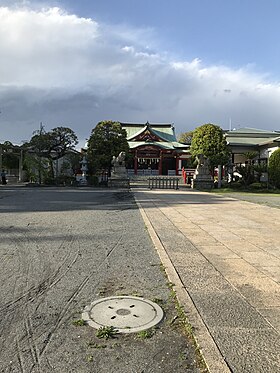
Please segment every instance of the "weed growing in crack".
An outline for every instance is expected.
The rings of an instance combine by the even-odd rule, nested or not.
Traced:
[[[169,289],[173,290],[173,288],[175,285],[175,284],[171,282],[167,282],[167,284],[166,284]]]
[[[152,337],[155,333],[155,330],[153,329],[147,329],[149,330],[144,330],[137,333],[137,337],[140,339],[148,339]]]
[[[170,299],[173,303],[176,309],[177,313],[177,315],[171,320],[170,325],[174,324],[177,320],[182,327],[187,336],[192,343],[195,348],[196,355],[197,359],[197,363],[202,372],[208,372],[206,365],[200,350],[195,339],[192,326],[189,322],[184,309],[182,305],[180,305],[177,295],[174,289],[173,290],[174,284],[170,282],[166,284],[169,287],[170,291]],[[182,355],[178,357],[182,360],[183,356],[184,355]]]
[[[99,328],[96,334],[97,338],[101,339],[104,338],[107,340],[110,338],[114,338],[118,333],[118,330],[112,326],[104,326]]]
[[[79,320],[74,320],[72,323],[73,325],[78,326],[85,326],[86,325],[86,321],[82,319],[77,319]]]
[[[164,265],[161,263],[160,264],[160,271],[164,273],[164,274],[166,277],[166,273]]]
[[[164,302],[162,299],[158,298],[153,298],[152,301],[157,304],[162,305]]]

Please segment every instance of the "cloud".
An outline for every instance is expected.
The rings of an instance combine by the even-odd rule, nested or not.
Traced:
[[[136,122],[173,122],[178,132],[186,131],[207,122],[212,122],[226,128],[231,117],[233,125],[237,125],[279,130],[280,107],[279,109],[280,89],[279,82],[269,82],[265,76],[257,75],[247,66],[235,70],[225,66],[210,66],[198,59],[191,61],[176,60],[166,53],[157,50],[152,29],[133,29],[119,25],[112,26],[103,24],[91,18],[83,18],[57,7],[47,8],[33,8],[26,1],[24,5],[12,7],[0,6],[0,108],[2,112],[0,116],[1,132],[0,141],[8,139],[17,142],[29,138],[42,120],[49,129],[59,125],[66,125],[72,128],[81,139],[89,136],[92,129],[98,121],[108,119]]]
[[[58,8],[53,8],[40,11],[36,11],[23,9],[13,10],[1,7],[0,10],[0,41],[2,58],[0,64],[0,82],[4,85],[9,85],[43,87],[59,87],[67,84],[71,85],[75,85],[79,76],[79,71],[84,68],[90,75],[90,70],[87,65],[91,56],[88,51],[94,46],[95,41],[98,37],[98,24],[92,20],[78,17],[74,15],[69,15]]]

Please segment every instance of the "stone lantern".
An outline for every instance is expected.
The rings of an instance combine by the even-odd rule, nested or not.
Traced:
[[[79,181],[79,184],[82,185],[87,185],[87,180],[86,176],[87,178],[88,165],[87,167],[88,162],[85,155],[84,155],[82,160],[80,161],[81,167],[82,175]]]

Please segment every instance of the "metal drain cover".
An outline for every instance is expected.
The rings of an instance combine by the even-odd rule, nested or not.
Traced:
[[[117,296],[111,297],[103,298],[93,302],[90,306],[87,306],[82,314],[82,319],[88,322],[89,325],[97,329],[104,326],[112,326],[117,329],[121,333],[133,333],[148,329],[158,324],[162,319],[164,315],[163,310],[154,302],[142,298],[131,296]]]

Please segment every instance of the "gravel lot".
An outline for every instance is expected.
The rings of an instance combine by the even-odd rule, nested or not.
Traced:
[[[89,189],[5,187],[0,188],[1,233],[0,250],[1,269],[0,276],[0,372],[40,372],[79,372],[120,372],[124,373],[157,372],[198,372],[194,349],[184,335],[178,321],[171,322],[177,314],[159,260],[148,235],[139,212],[129,192]],[[165,318],[151,338],[141,338],[134,334],[120,335],[113,339],[101,340],[96,337],[96,331],[88,326],[75,326],[73,322],[80,319],[82,310],[95,299],[111,295],[138,295],[151,300],[157,299],[165,310]]]

